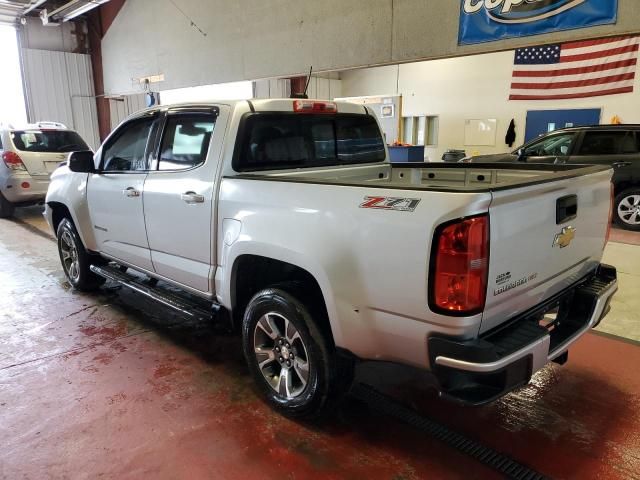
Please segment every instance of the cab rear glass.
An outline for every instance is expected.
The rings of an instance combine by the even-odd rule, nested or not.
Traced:
[[[91,150],[81,137],[75,131],[59,130],[24,130],[11,132],[12,141],[17,150],[27,152],[54,153],[63,153],[75,151]]]
[[[359,114],[311,114],[289,113],[254,113],[244,118],[234,156],[233,166],[236,171],[251,171],[314,167],[338,166],[365,163],[382,162],[386,159],[384,141],[375,118],[369,115]]]

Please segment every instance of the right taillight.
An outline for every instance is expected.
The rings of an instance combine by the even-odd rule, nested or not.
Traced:
[[[446,224],[438,228],[434,237],[433,260],[430,281],[430,306],[432,310],[442,313],[459,316],[476,314],[484,309],[486,296],[489,253],[489,215],[482,215]]]
[[[606,232],[605,243],[603,249],[608,244],[610,237],[613,219],[614,201],[614,186],[612,182],[610,185],[610,203],[609,214]]]
[[[25,170],[25,167],[19,155],[11,151],[7,151],[2,153],[2,159],[4,163],[9,169],[14,170]]]

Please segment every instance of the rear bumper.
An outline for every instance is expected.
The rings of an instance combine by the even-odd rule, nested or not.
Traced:
[[[533,374],[552,361],[564,363],[569,347],[588,330],[598,325],[608,312],[611,299],[617,290],[617,276],[615,268],[601,264],[594,274],[524,314],[504,324],[476,340],[461,341],[435,336],[428,339],[431,368],[438,380],[443,395],[468,404],[481,404],[489,402],[528,382]],[[550,326],[540,326],[540,320],[544,314],[558,308],[557,320]]]
[[[50,181],[48,177],[33,177],[27,173],[14,173],[0,181],[0,190],[5,198],[10,202],[17,205],[24,204],[31,204],[40,202],[45,199],[47,191]]]

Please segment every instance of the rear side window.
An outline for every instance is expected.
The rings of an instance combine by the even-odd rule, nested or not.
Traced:
[[[330,166],[364,163],[380,162],[385,160],[384,142],[375,119],[368,115],[347,115],[266,113],[252,115],[246,118],[234,159],[234,170],[239,171],[272,170],[278,169]]]
[[[205,162],[215,124],[215,117],[211,115],[196,114],[169,116],[161,146],[159,164],[159,170],[181,170],[196,167]]]
[[[27,152],[56,153],[89,150],[90,149],[81,137],[75,131],[55,130],[25,130],[23,131],[12,131],[11,136],[16,149]]]
[[[630,131],[589,131],[585,133],[579,155],[602,155],[631,154],[638,153],[638,146],[634,132]]]

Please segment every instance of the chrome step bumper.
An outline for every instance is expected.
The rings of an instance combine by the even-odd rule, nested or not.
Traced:
[[[610,309],[610,302],[617,289],[617,274],[615,268],[607,265],[600,265],[595,274],[526,313],[515,318],[476,340],[462,341],[440,337],[430,337],[428,344],[432,370],[439,380],[443,394],[466,403],[478,404],[487,403],[528,382],[533,374],[552,361],[563,363],[569,347],[590,329],[598,325]],[[539,324],[539,319],[552,308],[559,308],[557,321],[546,327]]]

